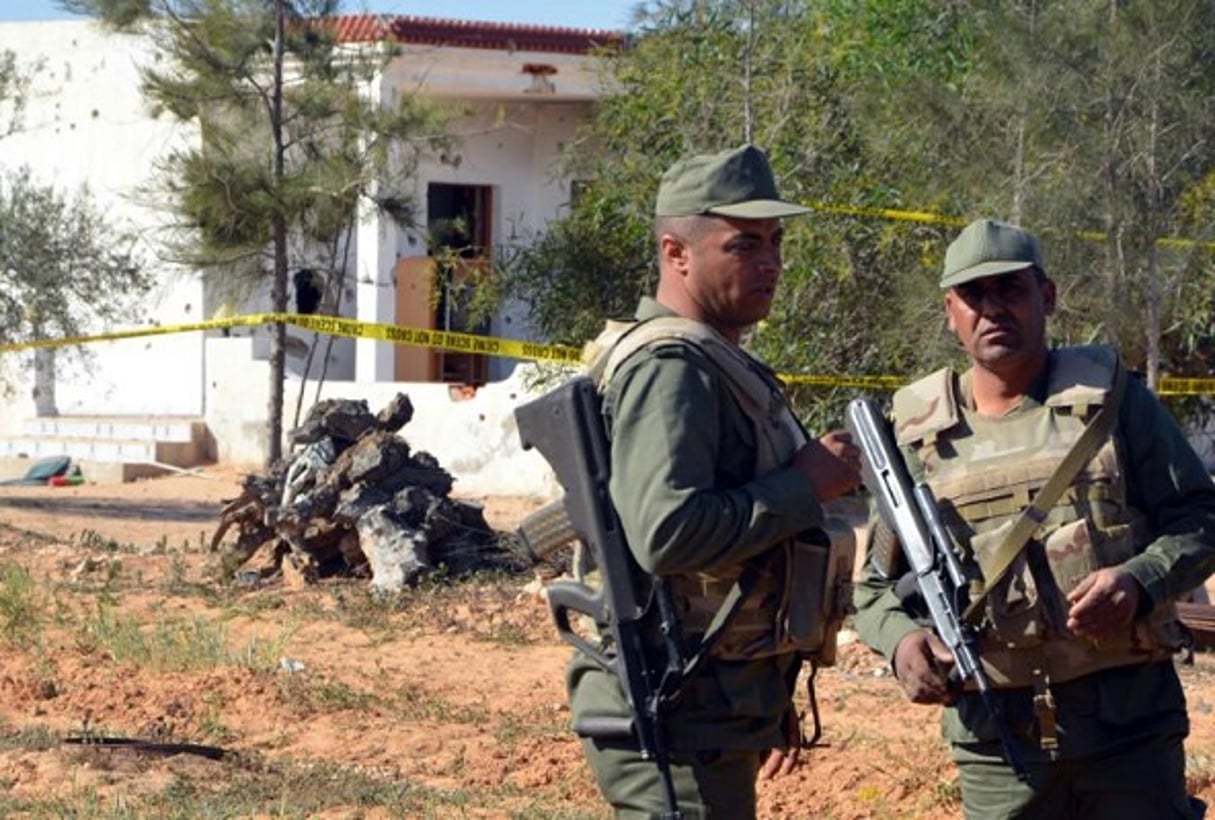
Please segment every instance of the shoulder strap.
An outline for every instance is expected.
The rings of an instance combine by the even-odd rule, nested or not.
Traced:
[[[708,325],[679,316],[663,316],[636,323],[610,341],[610,346],[595,364],[592,371],[602,388],[632,354],[653,345],[674,341],[689,344],[705,354],[725,377],[732,392],[749,415],[753,417],[762,417],[769,409],[766,402],[777,386],[769,383],[758,373],[745,352],[728,342]]]
[[[915,446],[921,445],[932,446],[939,433],[956,425],[960,418],[955,391],[955,384],[959,376],[950,368],[943,368],[897,390],[893,396],[892,407],[895,438],[900,445]]]
[[[1093,455],[1113,430],[1125,390],[1126,377],[1125,368],[1117,363],[1113,386],[1107,400],[1086,426],[1083,432],[1070,449],[1058,467],[1035,497],[1032,503],[1023,510],[1005,538],[993,553],[992,570],[982,581],[981,586],[964,613],[964,619],[973,622],[986,595],[1006,573],[1039,526],[1045,521],[1050,510],[1066,488],[1070,486],[1079,470]]]

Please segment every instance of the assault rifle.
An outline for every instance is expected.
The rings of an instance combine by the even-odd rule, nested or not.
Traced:
[[[1021,782],[1028,780],[1027,770],[995,701],[977,649],[977,631],[959,616],[965,609],[969,581],[959,561],[951,539],[940,517],[931,489],[923,481],[912,484],[905,463],[893,440],[889,426],[872,400],[860,398],[850,401],[846,413],[846,426],[864,453],[862,468],[864,483],[877,503],[881,516],[897,536],[917,587],[938,636],[954,656],[956,677],[961,683],[972,679],[1000,735],[1007,759]]]
[[[551,504],[537,512],[538,523],[520,527],[532,540],[569,541],[559,534],[567,521],[577,539],[586,547],[599,571],[602,586],[598,590],[578,581],[556,581],[546,587],[549,605],[561,637],[619,680],[632,713],[627,717],[597,717],[575,722],[573,729],[581,736],[606,740],[636,739],[643,757],[654,760],[661,774],[667,809],[664,817],[673,820],[680,818],[662,725],[663,713],[688,671],[683,665],[670,595],[662,581],[643,573],[630,552],[609,493],[610,451],[603,425],[598,389],[589,378],[580,375],[514,411],[523,447],[534,448],[550,463],[563,490],[564,516]],[[613,652],[604,651],[574,630],[570,613],[589,615],[615,647]],[[666,662],[662,668],[652,662],[643,627],[656,623],[665,640]],[[529,543],[529,549],[546,552],[545,545]]]

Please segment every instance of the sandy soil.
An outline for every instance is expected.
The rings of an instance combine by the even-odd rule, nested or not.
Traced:
[[[216,558],[205,549],[224,501],[238,495],[239,474],[221,467],[200,473],[121,485],[0,488],[0,564],[5,573],[0,622],[5,620],[0,668],[0,791],[11,801],[65,801],[79,810],[80,795],[112,805],[164,792],[175,783],[207,784],[233,777],[233,766],[332,765],[384,782],[408,782],[449,796],[418,816],[537,817],[604,817],[574,737],[568,731],[562,679],[568,649],[557,640],[544,604],[522,578],[503,584],[465,584],[421,590],[389,609],[367,603],[361,581],[332,581],[296,589],[274,582],[246,589],[218,583],[210,577]],[[908,705],[876,656],[854,643],[841,646],[837,666],[819,671],[817,689],[825,736],[790,775],[759,786],[762,817],[935,818],[959,816],[955,776],[937,732],[937,709]],[[211,624],[247,661],[183,663],[171,657],[124,656],[118,636],[124,623],[150,630],[169,624]],[[1192,792],[1215,804],[1215,656],[1205,653],[1182,669],[1195,727],[1187,746]],[[219,762],[192,755],[137,754],[65,745],[62,738],[83,733],[205,744],[236,753]],[[482,500],[492,526],[506,530],[540,502],[534,499],[491,498]],[[386,817],[371,799],[362,805],[325,803],[317,817]],[[39,608],[15,607],[10,567],[27,569]],[[36,629],[20,620],[37,616]],[[299,806],[285,813],[313,814]]]

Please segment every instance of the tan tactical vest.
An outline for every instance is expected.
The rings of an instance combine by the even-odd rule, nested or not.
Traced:
[[[1041,408],[1000,418],[983,417],[959,399],[969,387],[946,368],[898,391],[894,397],[895,434],[900,445],[910,447],[924,464],[925,478],[941,505],[942,515],[966,559],[975,561],[983,577],[991,577],[1000,545],[1016,518],[1057,469],[1095,412],[1107,401],[1119,366],[1116,352],[1105,347],[1075,347],[1053,351],[1046,401]],[[980,650],[993,686],[1029,686],[1041,675],[1060,683],[1105,668],[1163,659],[1180,645],[1181,635],[1172,606],[1155,613],[1148,623],[1137,622],[1118,635],[1098,641],[1083,640],[1066,630],[1067,594],[1092,570],[1125,562],[1150,538],[1146,519],[1127,504],[1126,485],[1115,434],[1107,436],[1058,500],[1000,580],[987,592]]]
[[[696,643],[712,633],[710,656],[726,659],[747,659],[799,651],[825,665],[833,664],[836,634],[851,605],[850,582],[856,543],[850,527],[835,528],[815,543],[799,538],[789,539],[748,562],[717,571],[672,576],[671,583],[685,637]],[[661,317],[638,323],[611,323],[583,354],[592,361],[601,391],[631,354],[646,348],[672,342],[688,345],[703,353],[717,368],[736,401],[753,424],[757,434],[755,476],[786,466],[808,439],[787,401],[780,384],[767,368],[705,324],[680,317]]]

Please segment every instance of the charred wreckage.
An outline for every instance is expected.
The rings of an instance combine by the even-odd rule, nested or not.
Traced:
[[[374,416],[364,400],[333,399],[317,402],[302,425],[289,434],[294,452],[273,465],[266,475],[248,474],[242,482],[243,494],[226,503],[211,543],[212,551],[222,551],[222,567],[240,579],[256,581],[281,572],[310,581],[329,576],[369,577],[374,592],[392,592],[440,569],[457,575],[484,568],[519,569],[520,561],[499,535],[487,525],[481,505],[450,497],[454,478],[427,452],[413,450],[397,432],[412,419],[414,409],[407,395],[400,393]],[[225,545],[224,538],[235,527],[236,539]],[[258,555],[257,568],[240,569]]]

